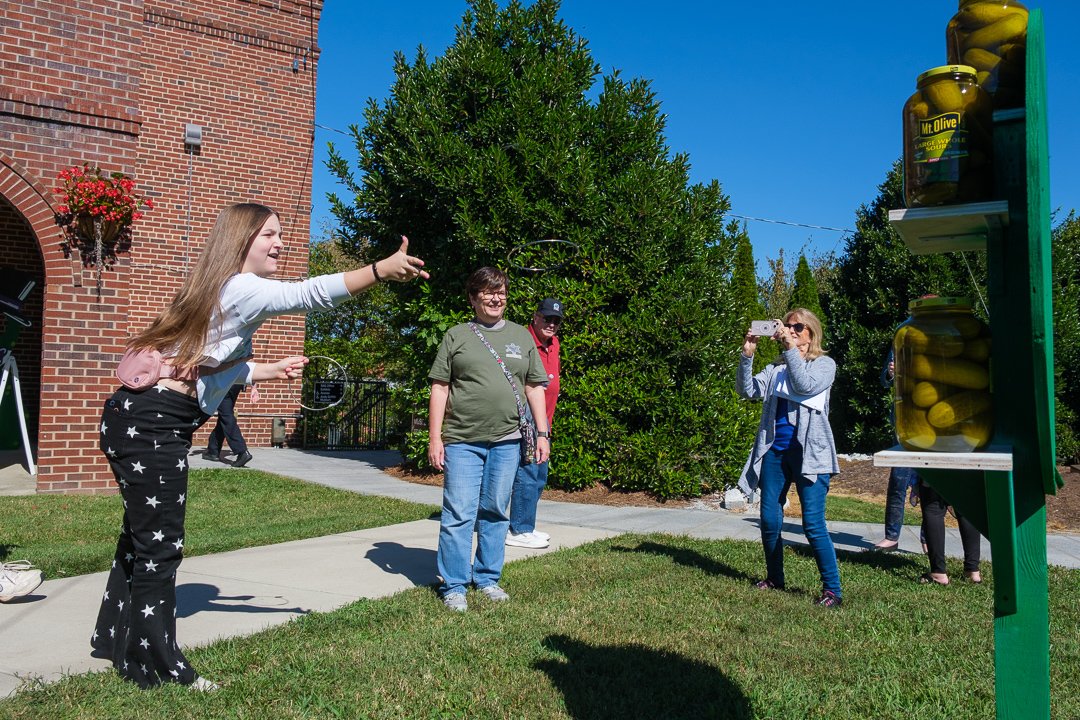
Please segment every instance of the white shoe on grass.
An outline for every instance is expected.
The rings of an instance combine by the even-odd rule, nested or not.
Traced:
[[[460,592],[456,592],[447,595],[442,598],[443,604],[449,609],[458,612],[466,612],[468,608],[465,594]]]
[[[503,602],[509,600],[510,596],[497,584],[479,588],[479,591],[493,602]]]

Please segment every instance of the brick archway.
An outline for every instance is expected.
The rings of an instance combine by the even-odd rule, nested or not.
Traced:
[[[51,192],[34,176],[6,153],[0,151],[0,193],[19,213],[26,221],[37,240],[40,257],[45,269],[45,282],[56,279],[55,273],[66,271],[69,281],[71,272],[71,263],[58,252],[51,258],[45,248],[54,240],[58,245],[59,235],[54,218],[55,213],[51,198]]]
[[[25,327],[6,316],[0,317],[0,324],[3,328],[5,346],[11,346],[21,381],[21,394],[32,445],[36,445],[39,429],[43,334],[46,280],[43,240],[57,234],[47,192],[41,184],[8,156],[0,153],[0,234],[4,238],[0,248],[0,266],[25,274],[34,279],[36,286],[25,299],[18,313],[30,324]],[[13,397],[14,387],[10,384],[0,407],[0,449],[15,449],[21,446],[21,439],[15,429],[18,425],[18,415]],[[3,288],[11,294],[13,289]]]

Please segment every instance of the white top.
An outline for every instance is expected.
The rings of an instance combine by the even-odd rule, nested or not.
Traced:
[[[260,277],[251,273],[233,275],[226,283],[221,294],[221,315],[220,330],[215,332],[219,319],[217,313],[211,320],[211,335],[203,351],[205,357],[201,364],[214,367],[252,354],[252,337],[264,321],[276,316],[290,314],[305,314],[310,311],[333,308],[351,297],[345,283],[344,273],[320,276],[299,282],[284,282]],[[253,362],[240,364],[216,374],[200,375],[197,381],[198,400],[202,411],[212,415],[233,384],[250,384],[252,380]]]

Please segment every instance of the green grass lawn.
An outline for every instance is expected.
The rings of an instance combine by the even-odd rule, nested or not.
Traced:
[[[216,694],[199,694],[177,686],[143,692],[108,672],[73,677],[52,685],[29,689],[0,704],[0,718],[244,718],[248,720],[306,718],[819,718],[833,720],[856,718],[984,719],[994,717],[992,570],[987,564],[983,586],[957,582],[946,588],[916,583],[925,561],[911,555],[840,554],[846,605],[832,612],[813,605],[820,586],[810,554],[794,547],[786,551],[788,591],[759,591],[750,586],[764,566],[758,543],[650,535],[624,536],[507,565],[503,582],[513,599],[499,606],[470,591],[468,614],[446,612],[430,588],[417,588],[383,600],[357,602],[332,613],[310,615],[252,637],[222,641],[187,653],[202,674],[224,684]],[[1080,572],[1050,568],[1050,597],[1053,718],[1080,718]],[[953,577],[960,576],[960,564],[949,561]]]
[[[884,529],[884,505],[882,504],[855,498],[830,495],[826,498],[826,520],[831,521],[849,521],[854,522],[877,523],[882,525],[881,533],[883,537]],[[905,506],[904,525],[921,525],[922,519],[921,508]]]
[[[184,552],[187,557],[319,536],[427,518],[439,508],[391,499],[360,495],[252,470],[217,469],[191,471]],[[0,560],[30,559],[49,579],[107,570],[111,564],[123,512],[120,496],[52,495],[0,497]]]

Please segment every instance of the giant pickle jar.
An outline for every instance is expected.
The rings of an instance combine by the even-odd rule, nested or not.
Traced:
[[[976,85],[974,68],[962,65],[948,65],[927,70],[917,78],[917,91],[905,102],[903,114],[904,193],[908,208],[992,200],[993,188],[992,148],[992,108],[989,96]]]
[[[897,331],[894,341],[895,418],[897,434],[903,448],[916,451],[966,452],[983,448],[990,442],[993,432],[993,410],[989,369],[991,342],[988,327],[973,314],[970,302],[967,298],[929,297],[910,302],[911,317]]]
[[[1028,10],[1024,5],[1014,0],[960,0],[958,11],[948,24],[946,34],[948,63],[973,66],[977,72],[977,83],[991,95],[994,109],[1024,107],[1026,37]]]

